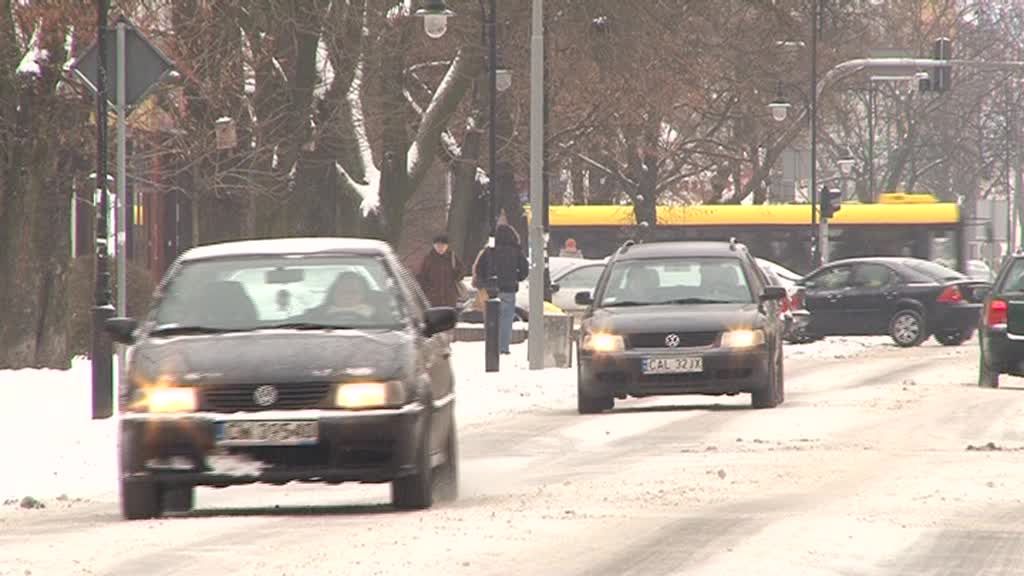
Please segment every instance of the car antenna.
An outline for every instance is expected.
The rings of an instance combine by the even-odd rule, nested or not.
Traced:
[[[636,243],[631,239],[627,239],[619,249],[619,253],[622,254],[626,253],[630,247],[634,245]]]
[[[736,250],[736,238],[734,237],[730,237],[729,242],[731,252]]]

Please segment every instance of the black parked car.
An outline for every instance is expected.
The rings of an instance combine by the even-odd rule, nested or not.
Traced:
[[[889,335],[899,347],[918,346],[932,334],[942,345],[959,345],[970,338],[978,321],[984,290],[990,285],[985,282],[975,281],[954,270],[933,262],[912,258],[875,257],[843,260],[826,265],[807,276],[799,283],[804,289],[804,305],[810,314],[807,332],[820,337],[839,335]]]
[[[453,380],[445,331],[455,326],[454,308],[429,308],[419,287],[386,243],[359,239],[313,238],[237,242],[194,248],[178,258],[159,287],[149,316],[140,324],[129,318],[112,318],[106,326],[117,341],[130,345],[124,385],[120,389],[120,474],[122,515],[133,520],[192,508],[195,485],[222,487],[256,482],[282,484],[292,481],[337,482],[391,482],[393,505],[407,509],[430,507],[436,486],[441,497],[454,498],[457,488],[457,458]]]
[[[754,407],[774,408],[784,400],[783,367],[783,320],[778,311],[787,292],[782,286],[771,286],[744,245],[723,242],[668,242],[625,246],[612,256],[592,296],[588,291],[577,294],[577,301],[590,306],[583,318],[578,343],[578,412],[594,413],[613,408],[615,398],[684,394],[713,395],[751,393]]]
[[[980,323],[979,334],[980,357],[979,362],[979,385],[985,387],[998,388],[1000,374],[1024,376],[1024,255],[1018,253],[1004,263],[994,283],[990,293],[986,295],[984,310]]]

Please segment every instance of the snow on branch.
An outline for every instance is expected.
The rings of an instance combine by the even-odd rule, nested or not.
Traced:
[[[415,185],[422,179],[435,155],[437,146],[445,129],[444,125],[458,105],[469,85],[474,74],[471,68],[475,64],[460,51],[451,64],[422,114],[422,120],[408,154],[407,167],[409,178]]]
[[[37,28],[32,34],[28,49],[21,60],[16,70],[17,74],[41,76],[41,65],[49,60],[49,51],[39,48],[39,29]]]
[[[380,184],[381,174],[374,161],[372,149],[367,132],[362,98],[365,63],[366,58],[365,53],[361,53],[355,68],[351,84],[346,95],[346,99],[349,105],[352,127],[358,150],[358,159],[362,172],[365,176],[364,181],[356,182],[340,164],[335,163],[335,168],[346,188],[358,194],[362,198],[361,207],[364,217],[378,210],[380,205]]]

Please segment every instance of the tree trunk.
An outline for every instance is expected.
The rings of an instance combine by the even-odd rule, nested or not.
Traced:
[[[455,160],[452,195],[448,213],[448,233],[452,251],[464,262],[468,261],[467,255],[476,253],[483,244],[485,226],[477,219],[471,219],[470,215],[479,209],[478,205],[482,204],[478,189],[476,178],[483,132],[477,128],[475,122],[470,121],[461,147],[461,155]]]

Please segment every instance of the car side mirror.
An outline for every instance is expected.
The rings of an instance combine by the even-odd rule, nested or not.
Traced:
[[[434,307],[426,310],[425,315],[425,325],[423,330],[424,336],[429,337],[434,335],[454,328],[457,321],[457,313],[455,309],[450,307]]]
[[[575,294],[575,303],[579,305],[588,306],[593,304],[593,297],[590,291],[582,291]]]
[[[560,291],[560,287],[558,283],[554,283],[550,285],[550,290],[552,294],[558,293]]]
[[[786,298],[788,294],[785,288],[780,286],[766,286],[761,296],[761,301],[777,300],[781,300]]]
[[[136,319],[128,317],[113,317],[106,320],[104,326],[105,329],[115,342],[127,345],[135,344],[135,336],[134,334],[138,327],[138,323]]]

